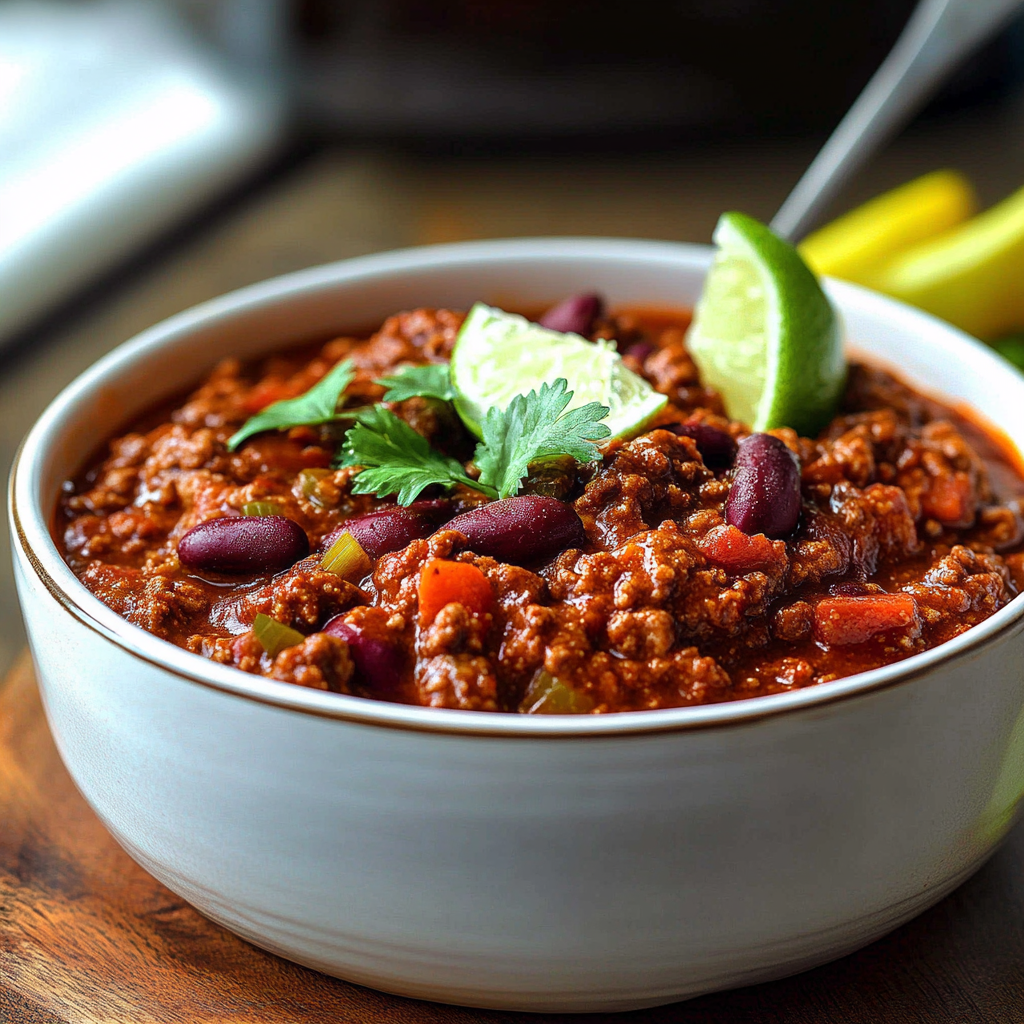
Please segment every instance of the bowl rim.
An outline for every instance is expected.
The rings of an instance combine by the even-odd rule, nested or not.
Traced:
[[[831,705],[926,677],[938,664],[977,657],[985,646],[1005,634],[1024,631],[1024,593],[991,616],[951,640],[899,662],[799,690],[721,703],[593,716],[537,716],[421,707],[307,689],[224,666],[178,647],[121,618],[83,585],[61,556],[47,526],[49,515],[36,503],[31,490],[35,472],[58,437],[51,435],[63,410],[120,367],[197,329],[287,299],[296,299],[336,285],[411,270],[468,264],[582,258],[707,267],[713,251],[710,246],[638,239],[566,237],[486,240],[409,248],[338,261],[270,279],[236,290],[170,317],[116,347],[68,384],[49,404],[18,447],[9,480],[9,511],[16,559],[29,568],[57,603],[79,622],[132,657],[183,680],[228,695],[300,714],[406,731],[518,739],[605,737],[737,727],[780,715]],[[882,295],[848,283],[829,279],[825,287],[840,307],[852,304],[915,331],[940,332],[949,344],[971,346],[972,359],[990,372],[1013,373],[990,348],[941,320]]]

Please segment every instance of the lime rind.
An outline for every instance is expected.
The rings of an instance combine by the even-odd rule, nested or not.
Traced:
[[[730,416],[760,431],[787,426],[806,436],[815,436],[834,414],[846,380],[839,318],[816,278],[795,249],[753,218],[739,213],[725,213],[720,219],[713,238],[719,249],[697,308],[687,344],[701,372],[702,381],[720,391]]]
[[[573,395],[567,411],[596,400],[610,409],[603,422],[609,427],[612,437],[629,437],[639,432],[667,402],[667,397],[654,391],[648,382],[624,366],[612,341],[588,341],[580,336],[552,331],[517,316],[478,302],[470,311],[458,335],[451,357],[451,378],[455,396],[455,407],[464,423],[477,437],[481,436],[481,424],[489,407],[505,409],[513,398],[563,377]]]

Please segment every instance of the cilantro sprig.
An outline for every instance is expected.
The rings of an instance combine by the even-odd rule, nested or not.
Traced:
[[[338,364],[310,389],[300,396],[275,402],[249,419],[227,442],[228,449],[233,452],[247,439],[259,433],[272,430],[284,430],[300,426],[312,426],[352,418],[352,413],[338,413],[338,406],[344,392],[354,377],[354,369],[351,360],[344,360]],[[382,401],[396,404],[412,397],[428,397],[444,402],[452,402],[454,395],[447,366],[439,364],[403,367],[393,375],[380,378],[375,382],[387,389]]]
[[[602,422],[610,410],[596,400],[566,412],[573,395],[564,377],[514,398],[505,409],[489,408],[482,424],[482,440],[477,444],[473,460],[479,470],[479,479],[473,480],[457,460],[434,449],[424,437],[383,405],[340,412],[338,406],[355,373],[350,359],[338,364],[305,394],[273,403],[245,423],[228,441],[229,450],[235,450],[248,438],[263,431],[334,422],[345,418],[356,422],[347,431],[334,463],[336,467],[360,467],[353,481],[353,493],[384,497],[395,494],[400,505],[409,505],[427,487],[465,485],[494,499],[515,496],[532,463],[566,454],[582,464],[601,458],[595,442],[610,436],[610,428]],[[408,366],[375,382],[385,387],[384,402],[397,403],[413,397],[424,397],[447,403],[455,398],[447,365]]]
[[[383,398],[383,402],[396,403],[415,397],[433,398],[447,403],[454,399],[455,393],[451,383],[448,365],[438,364],[428,365],[412,365],[403,367],[394,374],[377,379],[376,383],[387,388]]]
[[[602,421],[610,409],[595,400],[565,413],[566,407],[573,397],[565,378],[558,378],[553,385],[542,384],[539,392],[532,390],[526,395],[515,396],[505,410],[489,408],[482,426],[483,439],[476,449],[474,460],[480,470],[480,482],[495,488],[500,499],[515,495],[531,463],[549,457],[569,454],[578,462],[584,463],[600,459],[600,454],[594,441],[608,437],[612,431]]]
[[[356,424],[346,432],[338,463],[342,466],[360,466],[362,471],[353,479],[353,492],[359,494],[374,494],[382,497],[397,493],[397,503],[408,506],[426,487],[436,484],[448,487],[463,484],[493,497],[497,496],[495,490],[468,477],[459,461],[435,451],[426,439],[396,415],[382,406],[378,405],[359,414]]]
[[[370,493],[383,497],[397,492],[399,504],[410,504],[427,485],[438,484],[449,488],[460,483],[497,499],[515,495],[532,462],[553,456],[570,455],[581,463],[601,458],[594,442],[610,435],[609,427],[600,422],[608,413],[608,408],[595,401],[565,413],[573,395],[563,377],[550,384],[515,398],[505,410],[490,409],[483,425],[483,438],[475,449],[474,460],[481,473],[478,481],[467,477],[458,461],[434,451],[426,440],[402,420],[381,406],[360,415],[357,423],[345,434],[340,465],[364,467],[354,480],[354,493]]]
[[[264,431],[289,429],[293,427],[328,423],[340,418],[337,409],[341,396],[355,375],[351,360],[343,360],[334,367],[316,384],[303,394],[293,398],[277,401],[249,419],[227,442],[228,449],[233,452],[249,437]]]

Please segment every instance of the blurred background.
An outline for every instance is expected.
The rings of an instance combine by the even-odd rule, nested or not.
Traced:
[[[767,220],[890,48],[914,5],[906,0],[311,0],[0,0],[0,466],[6,474],[18,442],[45,404],[88,364],[138,331],[175,312],[233,288],[309,265],[398,246],[485,237],[558,234],[619,235],[707,242],[719,212],[735,207]],[[1024,183],[1024,23],[1018,18],[961,69],[916,120],[856,177],[834,206],[833,214],[935,167],[958,167],[972,179],[984,204],[1000,199]],[[24,643],[4,542],[0,574],[0,609],[12,626],[0,634],[0,669],[5,669]]]

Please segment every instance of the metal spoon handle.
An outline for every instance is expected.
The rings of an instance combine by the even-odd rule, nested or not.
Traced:
[[[886,58],[780,208],[770,226],[780,235],[794,241],[801,239],[842,186],[876,149],[907,121],[954,66],[995,31],[1021,6],[1023,0],[921,0],[894,46]]]

